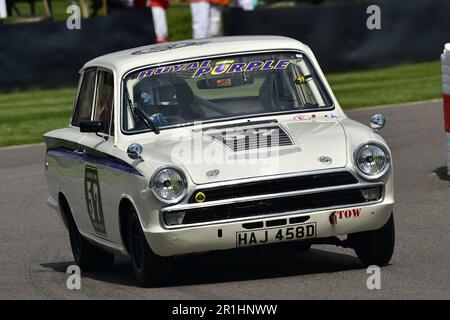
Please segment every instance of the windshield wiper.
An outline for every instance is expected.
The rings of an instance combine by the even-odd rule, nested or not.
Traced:
[[[142,120],[142,122],[156,134],[159,134],[160,132],[159,128],[156,125],[152,120],[140,107],[137,103],[133,103],[131,99],[129,94],[128,89],[125,84],[125,91],[128,103],[130,107],[132,112]]]

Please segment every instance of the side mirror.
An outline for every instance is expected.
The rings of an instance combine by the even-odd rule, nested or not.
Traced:
[[[104,128],[104,124],[103,121],[95,121],[87,120],[83,120],[81,121],[80,122],[80,132],[92,132],[94,133],[103,132]]]
[[[134,143],[130,145],[129,146],[127,149],[127,153],[129,157],[130,158],[134,160],[138,159],[142,161],[143,161],[141,154],[143,150],[142,146],[140,144]]]
[[[380,114],[376,114],[372,116],[370,121],[370,125],[374,132],[377,133],[384,127],[386,121],[384,115]]]

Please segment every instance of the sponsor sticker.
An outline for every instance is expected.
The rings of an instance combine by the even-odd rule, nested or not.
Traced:
[[[206,199],[206,197],[204,193],[203,192],[199,192],[195,195],[195,199],[197,203],[201,203],[205,201]]]
[[[306,121],[311,120],[311,117],[306,115],[298,115],[294,117],[294,120],[299,121]]]
[[[232,85],[232,79],[230,78],[226,79],[218,79],[216,83],[217,83],[217,87],[227,87]]]
[[[327,119],[334,120],[338,118],[336,115],[332,114],[328,115],[323,116]]]
[[[292,60],[274,60],[241,62],[237,62],[234,60],[224,60],[218,61],[214,64],[209,60],[205,60],[203,61],[199,61],[169,66],[163,66],[141,71],[138,75],[138,79],[164,74],[188,71],[193,71],[192,78],[198,78],[205,75],[215,75],[230,74],[254,71],[277,70],[287,69]]]
[[[358,218],[359,217],[361,212],[361,208],[355,208],[353,209],[339,210],[335,212],[335,216],[336,216],[338,220],[354,218]]]

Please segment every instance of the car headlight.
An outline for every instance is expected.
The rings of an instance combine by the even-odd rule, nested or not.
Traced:
[[[174,167],[164,167],[157,170],[153,175],[150,181],[150,186],[153,192],[158,199],[163,202],[168,203],[175,203],[181,200],[185,196],[187,188],[187,184],[185,176],[182,171]]]
[[[388,171],[390,163],[390,158],[388,153],[386,149],[380,145],[372,143],[368,143],[363,145],[358,148],[355,154],[355,162],[360,175],[368,179],[377,179],[381,177]]]

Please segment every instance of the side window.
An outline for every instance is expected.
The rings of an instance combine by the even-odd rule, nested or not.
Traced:
[[[79,92],[77,103],[74,112],[72,119],[72,125],[79,126],[80,120],[89,120],[91,116],[92,106],[94,93],[96,73],[96,69],[88,69],[84,71],[83,78]]]
[[[101,121],[104,123],[104,133],[113,135],[113,118],[112,120],[113,113],[113,101],[114,89],[113,74],[110,72],[99,70],[98,73],[97,89],[95,105],[94,114],[94,120]]]

